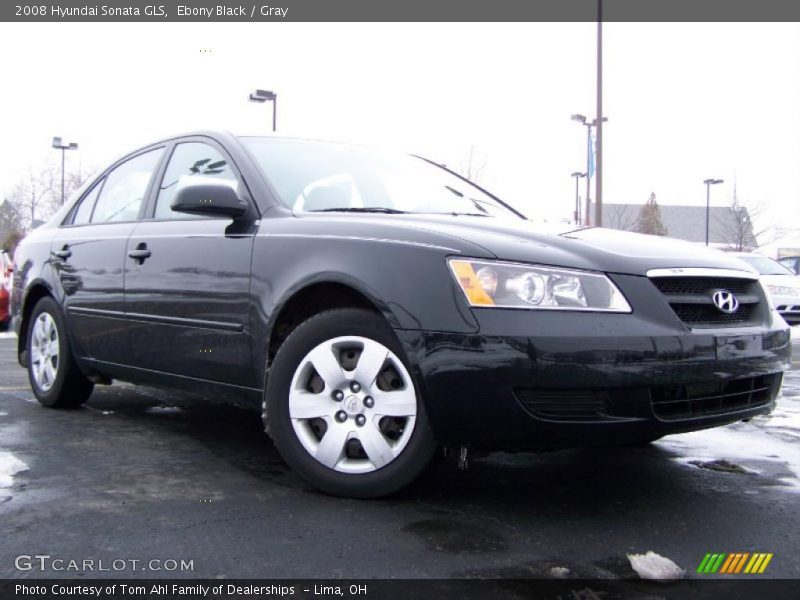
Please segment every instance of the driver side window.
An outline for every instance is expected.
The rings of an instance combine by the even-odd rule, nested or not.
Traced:
[[[226,181],[236,185],[237,179],[228,162],[219,151],[209,144],[198,142],[187,142],[176,145],[159,188],[154,215],[154,219],[182,219],[203,218],[202,216],[172,211],[171,204],[178,188],[186,183],[209,181]]]

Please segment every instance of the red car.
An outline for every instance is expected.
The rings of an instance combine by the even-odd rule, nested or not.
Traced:
[[[10,319],[10,311],[9,306],[10,296],[12,265],[12,261],[10,256],[4,249],[0,253],[0,331],[5,331],[8,327]]]

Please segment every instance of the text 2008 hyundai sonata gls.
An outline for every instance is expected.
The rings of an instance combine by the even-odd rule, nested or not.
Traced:
[[[789,333],[756,278],[739,260],[682,242],[589,228],[560,235],[542,234],[514,210],[479,187],[426,160],[340,144],[202,133],[160,141],[126,156],[90,180],[51,221],[27,237],[17,251],[12,308],[21,364],[27,367],[34,392],[44,406],[71,407],[86,401],[95,383],[122,380],[200,390],[259,407],[267,431],[286,462],[311,483],[330,493],[363,497],[390,493],[410,482],[426,466],[436,446],[531,450],[598,444],[640,443],[671,433],[713,427],[771,411],[790,357]]]

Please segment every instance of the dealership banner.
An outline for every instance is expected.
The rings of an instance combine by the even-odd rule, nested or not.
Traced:
[[[797,582],[793,580],[744,579],[684,580],[669,582],[638,580],[522,579],[378,580],[292,580],[288,579],[258,580],[183,579],[175,580],[140,580],[89,579],[81,577],[67,580],[30,579],[0,580],[0,600],[71,600],[78,599],[113,600],[186,600],[190,599],[255,600],[292,598],[309,600],[360,599],[378,600],[400,598],[418,600],[446,600],[452,598],[463,600],[498,600],[512,598],[534,598],[541,600],[679,599],[683,600],[721,598],[728,600],[796,597]]]
[[[4,0],[0,5],[0,21],[35,22],[83,21],[114,22],[355,22],[363,21],[444,22],[562,21],[606,21],[699,21],[708,22],[731,21],[800,21],[800,3],[784,0],[649,0],[494,0],[398,0],[392,1],[360,0],[252,0],[235,1],[227,0],[124,0],[118,3],[83,0]]]

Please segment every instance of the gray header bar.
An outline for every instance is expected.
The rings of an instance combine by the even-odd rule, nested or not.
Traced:
[[[0,21],[5,22],[237,22],[471,22],[534,21],[592,22],[597,20],[598,0],[243,0],[239,2],[228,0],[124,0],[118,3],[74,0],[1,0],[0,5]],[[602,0],[603,21],[611,22],[692,21],[800,21],[800,3],[793,0]]]

